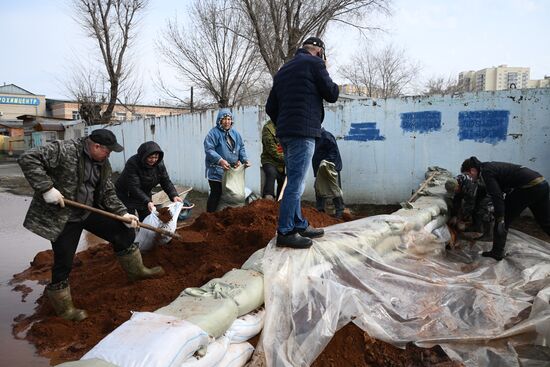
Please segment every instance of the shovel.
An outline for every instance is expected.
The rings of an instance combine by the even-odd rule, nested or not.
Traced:
[[[114,214],[106,211],[64,198],[63,200],[65,204],[74,207],[87,210],[107,217],[116,220],[126,223],[130,223],[132,220],[119,215]],[[138,221],[138,226],[152,231],[160,234],[172,237],[177,239],[181,239],[181,236],[179,234],[175,233],[146,224]]]

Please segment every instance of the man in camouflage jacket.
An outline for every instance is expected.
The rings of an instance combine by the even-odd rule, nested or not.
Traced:
[[[87,317],[85,311],[74,308],[71,298],[68,280],[76,250],[82,230],[85,229],[110,242],[118,256],[119,261],[131,280],[162,275],[162,268],[149,269],[144,267],[137,247],[134,242],[138,218],[130,214],[116,195],[111,178],[111,169],[108,159],[111,151],[121,152],[123,148],[117,143],[115,135],[111,131],[104,129],[97,129],[89,137],[65,141],[56,141],[44,146],[34,148],[24,153],[18,161],[27,180],[35,192],[24,222],[25,227],[35,233],[51,241],[54,254],[54,263],[52,269],[52,281],[47,287],[47,294],[57,314],[64,318],[78,321]],[[125,217],[129,222],[122,222],[80,209],[65,207],[64,198],[69,199]]]

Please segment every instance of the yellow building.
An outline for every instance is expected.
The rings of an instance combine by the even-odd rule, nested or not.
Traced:
[[[33,115],[42,116],[46,115],[46,100],[44,95],[37,95],[13,84],[5,84],[0,87],[0,123],[3,121],[17,121],[17,116],[24,115]]]
[[[459,87],[464,91],[488,91],[512,89],[539,88],[550,87],[550,78],[545,77],[543,80],[530,80],[530,67],[509,67],[506,65],[500,65],[497,67],[486,68],[478,71],[466,71],[459,73]]]

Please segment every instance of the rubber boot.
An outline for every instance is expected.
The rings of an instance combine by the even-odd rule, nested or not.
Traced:
[[[67,320],[76,321],[80,321],[87,318],[89,314],[84,310],[75,308],[73,304],[68,282],[67,280],[54,284],[49,284],[46,288],[46,293],[49,300],[57,315]]]
[[[335,209],[335,214],[334,216],[339,219],[342,218],[345,208],[344,202],[342,197],[336,197],[332,199],[334,200],[333,201]]]
[[[495,229],[493,235],[493,246],[491,250],[487,252],[482,252],[482,256],[486,257],[490,257],[498,261],[502,260],[505,255],[505,248],[507,235],[507,231],[505,230],[498,231],[495,224]]]
[[[325,212],[325,200],[323,197],[317,196],[316,197],[316,210],[320,212]]]
[[[117,258],[122,267],[126,272],[129,280],[132,282],[138,280],[152,278],[157,278],[163,276],[165,272],[162,267],[158,266],[152,268],[148,268],[144,266],[139,248],[134,244],[127,249],[117,253]]]

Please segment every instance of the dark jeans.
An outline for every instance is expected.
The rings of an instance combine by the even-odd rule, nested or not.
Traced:
[[[222,182],[218,181],[209,180],[210,192],[207,201],[207,212],[215,212],[218,206],[222,193]]]
[[[115,252],[123,251],[133,244],[135,237],[135,229],[126,227],[122,222],[94,213],[91,213],[84,221],[74,222],[67,222],[62,232],[56,240],[52,242],[52,246],[54,254],[54,263],[52,269],[52,284],[67,280],[71,271],[74,257],[83,228],[111,243]]]
[[[265,179],[263,188],[262,193],[262,197],[269,195],[273,196],[274,198],[278,198],[284,182],[285,176],[284,174],[280,173],[274,165],[268,163],[262,164],[262,169],[265,175]],[[275,184],[275,180],[277,183],[277,195],[275,195],[275,189],[274,191]]]
[[[540,227],[550,236],[550,211],[549,190],[549,186],[547,182],[543,182],[533,187],[520,189],[514,189],[505,199],[505,226],[508,229],[513,220],[517,218],[525,208],[529,207]]]

